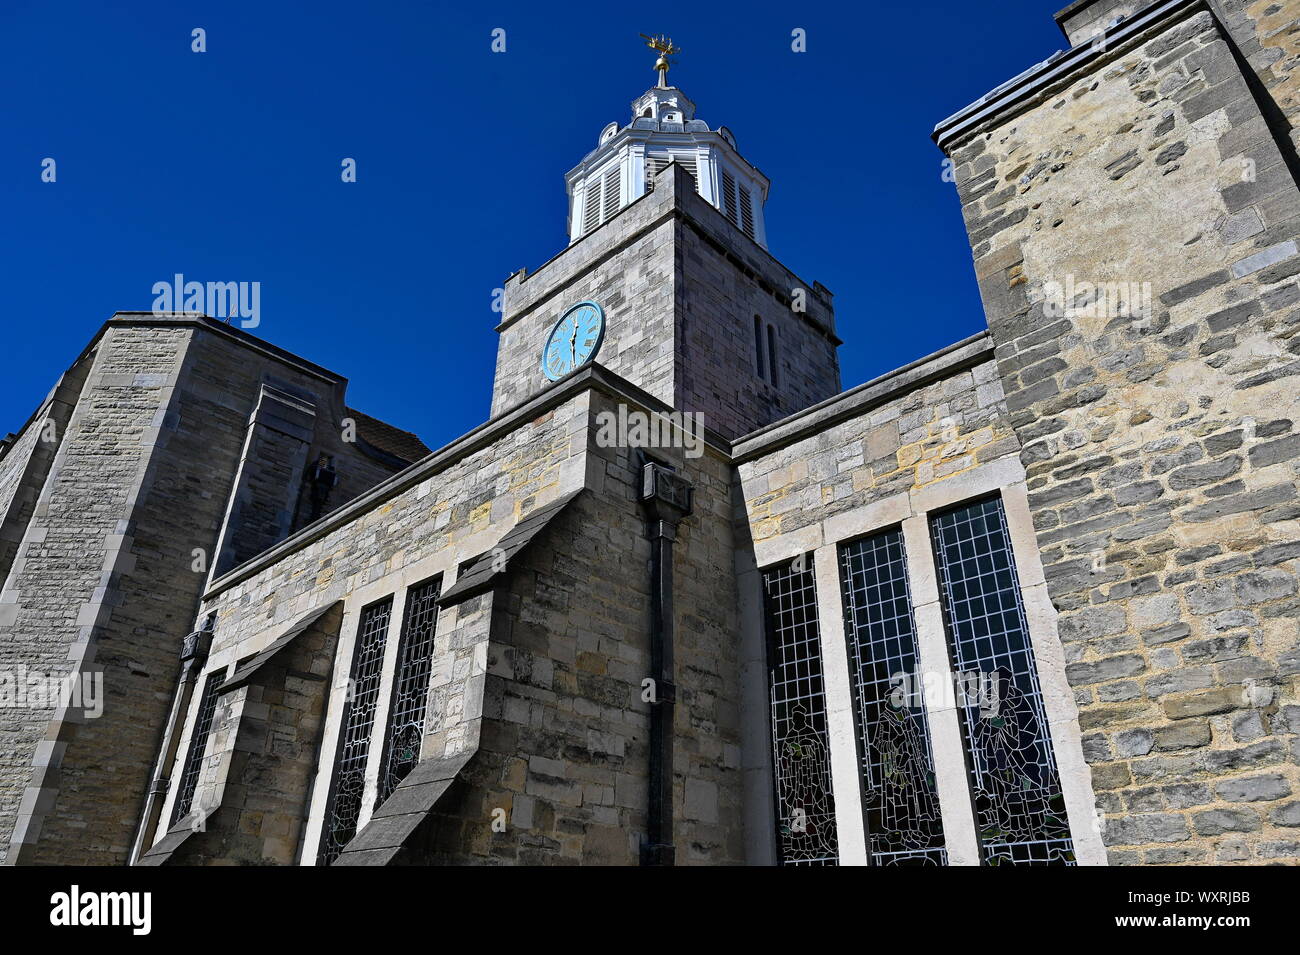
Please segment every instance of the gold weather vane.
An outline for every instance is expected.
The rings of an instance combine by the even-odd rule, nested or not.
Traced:
[[[681,53],[681,49],[673,44],[671,39],[662,34],[653,37],[643,33],[639,35],[647,41],[647,46],[660,54],[654,67],[659,73],[659,88],[667,88],[666,75],[671,64],[668,58]]]

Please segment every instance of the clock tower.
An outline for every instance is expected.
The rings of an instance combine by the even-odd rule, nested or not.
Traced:
[[[658,83],[633,101],[627,122],[606,124],[593,149],[567,175],[570,245],[531,274],[521,269],[506,281],[492,408],[495,417],[589,362],[603,366],[677,410],[702,413],[706,426],[727,437],[737,437],[840,393],[832,296],[827,288],[794,275],[770,254],[764,212],[770,181],[741,155],[732,131],[697,118],[695,103],[667,79],[671,43],[656,39]]]

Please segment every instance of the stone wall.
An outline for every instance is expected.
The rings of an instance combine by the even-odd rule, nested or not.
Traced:
[[[47,415],[48,402],[45,402],[23,429],[17,435],[0,460],[0,513],[8,517],[11,509],[26,483],[25,478],[34,455],[43,442],[42,435]],[[22,506],[14,508],[19,524],[19,540],[22,530],[30,516],[30,506],[26,509],[27,513],[20,518],[17,513]],[[0,581],[6,573],[13,557],[11,551],[0,568]],[[43,480],[36,482],[37,491]],[[16,548],[17,541],[13,541],[11,547]]]
[[[983,354],[972,366],[949,369],[934,380],[921,379],[882,402],[867,400],[837,421],[810,425],[808,436],[786,443],[776,452],[751,458],[745,453],[737,470],[749,538],[761,552],[763,543],[782,535],[797,534],[839,514],[895,495],[925,488],[1019,451],[1019,443],[1007,417],[1001,383],[985,342],[974,342],[969,351]],[[867,394],[868,385],[845,394]],[[810,546],[821,544],[821,539],[809,539]],[[746,442],[737,447],[744,454]]]
[[[145,864],[196,865],[285,865],[297,863],[306,808],[316,769],[341,618],[341,606],[337,603],[296,626],[265,653],[237,668],[221,688],[213,718],[207,755],[192,801],[193,811],[175,825],[144,860]]]
[[[1021,441],[1038,539],[1065,647],[1112,864],[1263,862],[1300,859],[1297,759],[1298,574],[1297,414],[1300,193],[1226,36],[1209,12],[1191,3],[1129,44],[1111,44],[1103,57],[1006,105],[949,144],[1012,423]]]
[[[1293,170],[1298,166],[1296,148],[1300,141],[1296,126],[1300,119],[1300,75],[1295,70],[1300,61],[1300,3],[1295,0],[1213,0],[1214,9],[1232,40],[1239,60],[1261,104],[1264,115],[1280,144],[1288,146],[1287,159]]]
[[[324,602],[343,599],[346,609],[332,683],[339,699],[348,675],[360,606],[394,595],[393,646],[405,588],[441,572],[445,593],[463,562],[490,549],[514,524],[537,508],[581,487],[586,489],[511,566],[496,590],[440,612],[422,758],[428,761],[478,751],[431,818],[416,858],[469,864],[601,862],[635,864],[646,821],[649,705],[640,696],[649,668],[649,548],[637,495],[639,473],[631,447],[602,447],[597,416],[624,403],[644,407],[603,373],[598,382],[569,382],[499,422],[463,449],[453,446],[423,464],[379,499],[342,511],[315,537],[301,534],[261,560],[216,582],[206,608],[218,612],[210,668],[261,650],[283,625]],[[695,514],[684,522],[676,545],[677,669],[675,828],[679,864],[744,861],[739,738],[739,690],[728,464],[716,451],[688,459],[681,448],[660,448],[653,453],[678,465],[696,485]],[[303,858],[312,859],[337,745],[337,707],[333,708],[323,742]],[[383,726],[395,662],[390,654],[375,721]],[[503,809],[510,824],[501,833],[493,829],[493,809]],[[364,808],[362,830],[375,807]]]
[[[23,843],[18,861],[116,864],[125,861],[176,679],[180,641],[194,626],[198,601],[210,570],[260,382],[268,376],[330,394],[341,418],[343,380],[207,319],[141,315],[121,314],[105,326],[95,344],[94,359],[0,598],[0,662],[52,674],[103,674],[104,713],[92,720],[44,706],[6,708],[3,713],[6,747],[0,769],[0,842],[7,846],[15,823]],[[351,468],[339,432],[332,421],[323,427],[322,446],[339,446],[340,479],[336,502],[374,482],[374,462]]]
[[[1264,115],[1279,142],[1288,146],[1287,160],[1296,169],[1297,120],[1300,116],[1300,78],[1295,72],[1300,60],[1300,33],[1296,29],[1300,16],[1300,3],[1295,0],[1208,0],[1208,4],[1231,40],[1236,58],[1255,94]],[[1055,16],[1072,45],[1093,42],[1101,30],[1116,16],[1132,17],[1155,5],[1151,0],[1084,0],[1072,4]]]
[[[365,506],[347,507],[246,566],[216,581],[203,610],[217,613],[209,670],[260,652],[299,616],[340,599],[346,603],[338,652],[331,676],[331,706],[312,797],[308,842],[303,847],[303,860],[313,861],[337,747],[339,723],[353,655],[360,608],[390,595],[395,599],[376,726],[385,724],[405,589],[442,573],[446,590],[461,563],[489,549],[518,519],[584,482],[585,460],[585,418],[586,398],[576,394],[565,403],[530,409],[491,432],[450,448],[408,472],[402,484],[391,484]],[[433,666],[434,695],[427,723],[423,755],[448,755],[477,748],[483,691],[466,692],[475,678],[481,684],[487,649],[476,638],[463,648],[457,640],[467,632],[456,621],[467,609],[461,606],[440,614]],[[187,734],[194,722],[197,699],[187,717]],[[362,816],[363,826],[374,807],[367,805]],[[373,760],[370,776],[372,786],[378,760]]]
[[[320,516],[326,515],[377,484],[407,463],[386,459],[373,452],[355,432],[355,419],[344,405],[342,381],[313,381],[307,376],[283,376],[253,364],[244,378],[227,384],[250,409],[221,535],[211,566],[216,577],[273,546],[313,520],[312,473],[322,456],[334,468],[334,485],[320,501]]]
[[[686,215],[679,220],[676,234],[679,268],[676,278],[678,388],[675,404],[679,409],[702,413],[709,426],[728,438],[735,438],[837,395],[841,386],[831,293],[817,282],[809,283],[791,272],[745,235],[692,189],[686,189],[679,198]],[[774,381],[769,370],[759,374],[754,324],[758,317],[763,336],[762,359],[769,366],[769,334],[776,343],[777,370]]]
[[[171,435],[165,430],[190,333],[179,328],[143,335],[114,330],[102,338],[87,382],[0,599],[0,640],[5,662],[58,676],[78,672],[102,672],[105,683],[123,696],[105,701],[101,718],[78,723],[79,716],[39,705],[4,709],[5,742],[0,772],[0,843],[5,851],[16,824],[23,841],[13,861],[123,859],[145,777],[138,760],[148,763],[155,728],[165,716],[165,693],[175,665],[175,644],[133,640],[130,632],[106,633],[121,576],[134,570],[132,517],[153,453]],[[99,752],[79,760],[67,759],[67,750],[110,725],[117,743],[111,763]]]
[[[645,833],[648,790],[650,704],[642,700],[642,682],[650,675],[650,551],[643,512],[637,502],[640,473],[632,447],[600,447],[594,425],[589,433],[588,488],[525,556],[500,597],[489,650],[487,700],[480,753],[466,770],[466,786],[436,813],[426,850],[430,862],[476,863],[637,865]],[[727,460],[713,452],[689,460],[677,449],[657,448],[651,453],[676,467],[695,485],[694,513],[681,523],[674,551],[676,685],[673,811],[676,864],[735,864],[745,861],[741,783],[740,698],[735,591],[731,571],[730,481]],[[618,397],[594,394],[591,414],[617,413]],[[505,809],[510,825],[498,833],[491,828],[493,808]]]
[[[599,302],[605,314],[606,330],[595,361],[663,401],[671,404],[674,393],[674,285],[677,272],[672,188],[653,191],[623,209],[616,217],[530,273],[520,270],[506,281],[491,410],[493,418],[550,385],[541,368],[542,349],[552,328],[567,308],[585,299]]]
[[[92,356],[83,355],[62,377],[50,394],[19,433],[0,459],[0,587],[7,577],[32,514],[92,362]]]
[[[1117,19],[1130,17],[1147,5],[1151,0],[1077,0],[1055,14],[1055,18],[1072,46],[1092,41],[1105,31],[1109,24]]]

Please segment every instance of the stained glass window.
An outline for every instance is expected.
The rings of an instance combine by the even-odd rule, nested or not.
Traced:
[[[327,865],[333,862],[356,833],[364,794],[364,778],[379,691],[386,640],[392,609],[392,597],[363,608],[357,635],[348,694],[340,726],[339,743],[333,775],[332,788],[326,813],[319,855],[320,864]]]
[[[840,547],[840,565],[852,692],[861,766],[869,853],[872,865],[943,865],[947,863],[940,808],[936,787],[902,534],[896,528]]]
[[[211,672],[206,679],[194,730],[191,737],[172,814],[173,825],[190,812],[202,768],[207,743],[215,712],[219,686],[225,681],[226,670],[222,668]]]
[[[391,705],[386,732],[384,754],[378,782],[377,804],[382,803],[418,762],[424,727],[438,612],[437,600],[440,594],[441,578],[410,588],[407,596]]]
[[[985,689],[957,697],[978,829],[984,864],[1074,864],[1074,853],[1062,794],[1001,500],[993,497],[937,515],[930,524],[955,671],[968,685],[976,679]]]
[[[838,865],[838,841],[831,781],[830,755],[815,585],[811,555],[804,555],[794,562],[766,570],[763,575],[776,798],[777,841],[781,865]]]

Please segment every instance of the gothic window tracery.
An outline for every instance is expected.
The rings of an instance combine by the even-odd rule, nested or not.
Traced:
[[[348,696],[340,726],[338,747],[330,797],[326,812],[319,853],[320,864],[330,865],[356,833],[364,795],[366,767],[379,692],[384,654],[392,607],[392,597],[363,608],[358,629]]]
[[[854,709],[861,762],[868,845],[872,865],[946,865],[947,859],[924,697],[920,690],[920,662],[901,530],[895,529],[840,547],[840,565]]]
[[[225,680],[225,668],[208,673],[203,690],[198,714],[181,774],[179,788],[175,799],[171,821],[174,825],[191,811],[193,798],[200,778],[207,742],[214,718],[219,688]]]
[[[441,577],[410,589],[407,596],[391,705],[389,712],[384,753],[380,771],[376,805],[381,804],[418,762],[424,728],[438,613],[437,601],[441,590]]]
[[[769,569],[763,573],[764,601],[768,646],[770,708],[776,789],[778,849],[782,865],[838,865],[838,839],[831,783],[830,756],[815,587],[811,555],[804,555],[792,564]]]
[[[958,699],[978,834],[985,864],[1074,865],[1075,856],[1001,499],[994,497],[945,512],[930,521],[954,672],[981,674],[989,689]]]

